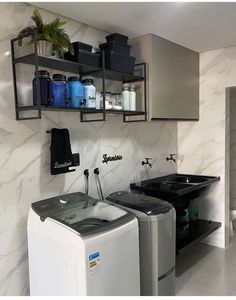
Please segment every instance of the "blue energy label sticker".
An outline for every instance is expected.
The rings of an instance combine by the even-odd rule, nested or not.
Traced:
[[[90,254],[88,258],[89,260],[89,271],[92,275],[93,274],[99,271],[100,269],[100,252],[97,252]]]

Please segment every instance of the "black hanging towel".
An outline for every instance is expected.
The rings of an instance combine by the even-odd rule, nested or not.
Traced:
[[[71,149],[69,133],[68,129],[61,129],[53,128],[51,131],[51,149],[50,147],[51,153],[51,175],[55,175],[63,173],[75,171],[75,169],[70,169],[75,165],[74,162],[73,157]]]

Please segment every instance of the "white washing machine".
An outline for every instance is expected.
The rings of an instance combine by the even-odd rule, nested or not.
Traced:
[[[162,200],[140,194],[130,193],[123,191],[110,194],[107,198],[111,202],[124,207],[134,213],[138,219],[139,223],[140,245],[140,266],[141,288],[141,295],[146,296],[171,296],[175,295],[175,261],[176,251],[175,247],[176,233],[176,215],[175,210],[171,204]]]
[[[138,236],[138,221],[132,213],[105,201],[96,200],[82,193],[74,193],[60,196],[33,203],[28,216],[28,245],[29,259],[30,295],[51,296],[94,295],[98,296],[113,295],[140,295],[139,243]],[[88,202],[88,207],[84,208]]]

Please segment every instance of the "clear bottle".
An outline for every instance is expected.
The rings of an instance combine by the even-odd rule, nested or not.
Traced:
[[[122,99],[122,109],[125,110],[130,110],[130,97],[129,84],[123,84]]]
[[[105,95],[105,109],[112,109],[112,96],[111,92],[106,92]],[[101,92],[100,97],[100,107],[103,108],[103,92]]]
[[[114,100],[112,106],[113,109],[117,110],[121,110],[122,108],[122,98],[121,93],[115,93],[111,95],[114,95]]]
[[[135,85],[130,85],[130,88],[129,101],[130,110],[133,111],[137,110],[136,109],[136,98]]]
[[[117,96],[117,109],[122,110],[122,97],[121,93],[118,93]]]
[[[100,108],[103,109],[103,92],[101,92],[100,95]],[[105,103],[106,105],[106,101],[105,99]]]
[[[116,101],[117,93],[112,93],[111,95],[111,99],[112,109],[115,109],[116,103]]]
[[[113,101],[113,94],[110,92],[106,92],[106,98],[108,105],[106,105],[106,109],[112,109]]]
[[[100,91],[96,91],[96,109],[100,109],[101,108],[100,99],[100,93],[101,95]]]

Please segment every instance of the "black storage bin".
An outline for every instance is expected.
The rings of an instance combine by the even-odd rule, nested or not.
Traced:
[[[100,61],[100,55],[95,53],[93,53],[79,49],[75,52],[75,55],[71,55],[70,51],[64,54],[64,59],[75,62],[96,67],[99,67]]]
[[[128,73],[132,74],[134,71],[134,66],[136,58],[135,57],[123,55],[117,52],[113,51],[106,51],[105,54],[105,65],[106,69],[109,69],[115,71],[121,72]]]
[[[114,51],[124,55],[129,56],[130,54],[131,46],[129,45],[125,45],[113,42],[109,43],[108,45],[108,43],[104,43],[99,45],[100,50],[109,51]]]
[[[123,44],[127,45],[128,41],[128,36],[125,36],[118,33],[115,33],[111,34],[107,36],[106,37],[107,42],[109,43],[113,41],[117,43]]]
[[[82,42],[80,42],[76,41],[78,42],[73,42],[72,44],[74,48],[74,53],[76,53],[79,49],[90,52],[92,51],[92,45],[87,44]]]

